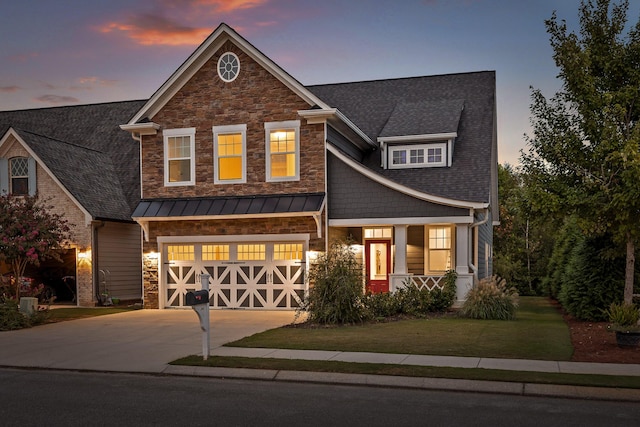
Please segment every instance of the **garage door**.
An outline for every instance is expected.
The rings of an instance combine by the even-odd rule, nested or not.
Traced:
[[[306,288],[304,273],[305,242],[280,242],[230,243],[222,243],[166,244],[163,249],[164,266],[163,271],[164,293],[164,307],[180,307],[184,306],[186,292],[201,288],[200,274],[210,274],[210,306],[217,308],[279,309],[295,309],[301,305]]]

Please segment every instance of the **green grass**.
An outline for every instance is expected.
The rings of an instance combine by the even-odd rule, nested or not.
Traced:
[[[285,327],[271,330],[227,344],[228,346],[345,351],[479,357],[570,361],[573,352],[568,327],[556,309],[545,298],[531,297],[521,297],[516,321],[504,321],[474,320],[451,316],[443,316],[426,319],[403,320],[384,323],[373,323],[351,326],[310,328],[306,327]]]
[[[271,330],[228,344],[229,346],[376,352],[437,355],[512,358],[569,361],[573,352],[568,327],[557,310],[546,298],[522,297],[516,321],[499,321],[471,320],[453,316],[439,316],[429,319],[402,320],[393,322],[339,327],[285,327]],[[624,388],[640,388],[640,377],[532,372],[501,370],[419,366],[384,364],[262,358],[224,357],[215,356],[203,361],[201,356],[188,356],[171,363],[179,365],[347,373],[514,382]]]
[[[50,309],[48,312],[46,323],[50,323],[99,316],[114,314],[133,310],[132,308],[124,307],[97,307],[93,308],[81,307],[75,307],[71,308],[64,308]]]
[[[611,387],[624,388],[640,388],[640,377],[634,376],[618,376],[532,372],[480,369],[399,365],[389,364],[357,363],[330,361],[296,360],[282,359],[229,357],[212,356],[205,361],[200,356],[189,356],[170,363],[177,365],[261,369],[342,373],[439,378],[515,382],[547,384],[559,384],[579,386]]]

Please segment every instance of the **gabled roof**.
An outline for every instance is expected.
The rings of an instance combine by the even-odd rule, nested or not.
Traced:
[[[140,198],[139,161],[139,147],[127,132],[120,130],[118,125],[126,121],[143,105],[144,101],[121,102],[0,112],[0,139],[11,128],[45,166],[94,219],[132,220],[130,215]]]
[[[230,27],[222,22],[212,33],[189,57],[134,115],[128,123],[130,125],[151,120],[158,111],[169,101],[222,46],[225,42],[230,41],[241,48],[248,55],[309,104],[310,107],[317,107],[328,110],[329,106],[270,59]]]
[[[464,100],[439,100],[435,101],[427,100],[412,102],[398,101],[387,122],[378,137],[416,136],[429,135],[454,134],[457,132],[461,114],[464,107]]]
[[[462,201],[487,203],[491,200],[492,182],[492,170],[496,168],[495,107],[495,71],[478,72],[310,86],[310,90],[331,106],[339,109],[372,140],[404,132],[411,134],[452,132],[455,125],[457,135],[451,167],[443,167],[404,169],[382,169],[381,149],[365,153],[361,164],[380,177],[429,195]]]

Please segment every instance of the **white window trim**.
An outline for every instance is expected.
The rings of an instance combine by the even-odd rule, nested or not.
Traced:
[[[447,166],[447,162],[448,158],[447,153],[447,142],[443,142],[439,143],[414,144],[406,145],[387,145],[388,160],[387,163],[389,169],[422,168],[427,167],[442,167]],[[410,151],[416,149],[424,149],[424,161],[420,163],[393,164],[393,153],[399,151],[403,151],[407,153],[407,159],[409,162],[410,156]],[[441,162],[428,162],[428,150],[433,148],[438,148],[442,149]]]
[[[429,235],[429,229],[449,228],[450,234],[450,248],[449,248],[451,260],[451,269],[455,269],[456,265],[456,227],[449,224],[431,224],[431,225],[424,227],[424,245],[425,249],[424,258],[424,270],[426,275],[437,275],[445,273],[447,271],[435,270],[429,270],[430,261],[429,257],[431,251]]]
[[[246,183],[246,160],[247,156],[246,147],[246,138],[247,124],[238,124],[236,125],[227,125],[213,126],[213,153],[214,163],[213,167],[214,179],[214,184],[233,184]],[[242,175],[240,179],[232,180],[223,180],[219,179],[218,172],[218,136],[226,134],[236,134],[240,133],[242,137]]]
[[[266,165],[266,182],[298,181],[300,178],[300,120],[290,120],[292,121],[272,122],[266,122],[264,125],[265,129]],[[273,130],[295,130],[295,175],[291,177],[271,177],[271,163],[270,140],[270,132]]]
[[[168,187],[179,186],[195,185],[195,138],[196,128],[192,127],[193,128],[180,128],[163,130],[164,150],[164,186]],[[188,136],[190,139],[190,180],[185,181],[169,182],[169,170],[168,141],[169,137],[175,137],[178,136]]]

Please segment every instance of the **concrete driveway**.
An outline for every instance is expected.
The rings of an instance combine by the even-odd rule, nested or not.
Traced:
[[[192,309],[180,310],[142,310],[57,323],[22,330],[0,332],[0,366],[131,372],[162,372],[168,363],[178,358],[193,354],[202,354],[202,341],[198,318]],[[211,348],[214,349],[228,342],[266,330],[293,322],[296,313],[289,311],[211,310]]]

